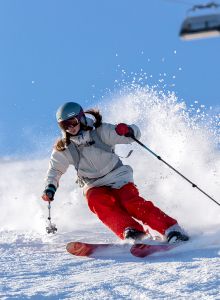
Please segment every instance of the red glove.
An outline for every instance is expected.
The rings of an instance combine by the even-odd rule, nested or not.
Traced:
[[[118,135],[123,136],[130,137],[134,136],[134,132],[132,128],[126,124],[125,123],[121,123],[117,125],[116,124],[115,130]]]

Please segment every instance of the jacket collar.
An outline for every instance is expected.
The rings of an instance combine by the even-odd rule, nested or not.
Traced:
[[[90,131],[83,131],[81,130],[78,134],[77,136],[71,136],[70,140],[75,144],[78,145],[88,145],[90,141],[91,143]]]

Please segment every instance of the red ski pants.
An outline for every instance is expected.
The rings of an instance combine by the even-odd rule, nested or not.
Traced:
[[[137,220],[162,234],[171,226],[177,223],[177,221],[167,215],[153,204],[151,201],[147,201],[140,196],[137,188],[133,183],[129,183],[118,189],[104,186],[102,187],[95,187],[88,190],[86,196],[90,210],[97,215],[100,220],[122,239],[124,238],[123,235],[125,229],[129,227],[145,232],[143,227]]]

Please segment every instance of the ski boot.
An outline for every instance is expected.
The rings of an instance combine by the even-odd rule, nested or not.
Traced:
[[[184,230],[177,224],[167,229],[165,233],[167,241],[167,242],[171,244],[180,242],[184,242],[189,240],[189,236],[184,232]]]
[[[130,239],[135,241],[137,240],[141,240],[145,238],[146,237],[146,233],[142,231],[140,231],[136,229],[128,227],[128,229],[127,227],[124,231],[124,239]]]

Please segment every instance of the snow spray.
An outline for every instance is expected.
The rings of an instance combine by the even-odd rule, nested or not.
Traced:
[[[220,203],[219,203],[212,197],[205,192],[194,183],[181,173],[168,163],[163,159],[162,158],[162,157],[155,153],[145,145],[134,137],[134,135],[133,134],[132,139],[135,141],[145,149],[153,155],[159,160],[163,162],[165,164],[171,169],[175,172],[192,185],[193,188],[196,188],[201,192],[215,203],[220,206]]]

